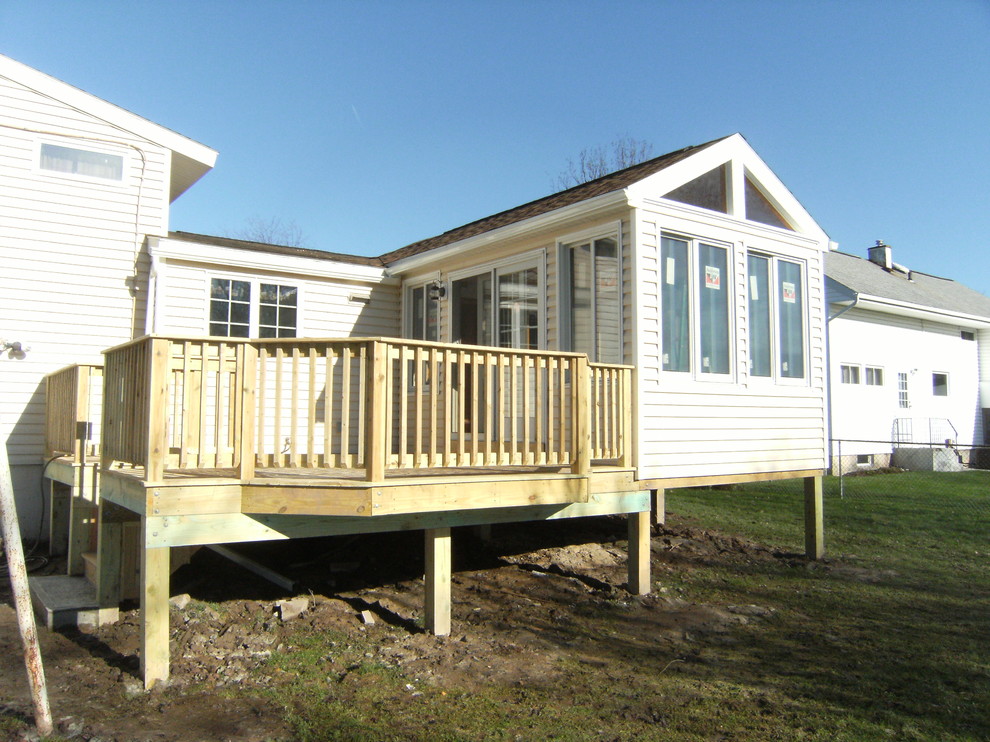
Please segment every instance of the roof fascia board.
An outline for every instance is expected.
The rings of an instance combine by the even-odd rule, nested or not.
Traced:
[[[170,238],[149,238],[149,252],[152,257],[262,271],[270,273],[285,273],[324,278],[381,284],[394,284],[399,282],[386,276],[385,269],[335,261],[238,249]]]
[[[0,75],[29,88],[40,94],[60,101],[76,109],[100,119],[115,127],[129,132],[142,139],[159,145],[210,168],[215,164],[218,153],[211,148],[100,98],[8,57],[0,54]]]
[[[990,328],[990,317],[984,317],[942,309],[909,303],[877,296],[863,294],[859,294],[858,307],[900,316],[937,321],[944,323],[977,328]]]
[[[418,254],[401,259],[387,266],[389,276],[416,270],[425,265],[448,257],[453,254],[488,246],[495,242],[512,239],[534,231],[552,229],[578,217],[593,218],[618,206],[629,206],[629,200],[625,188],[604,194],[539,215],[501,227]]]

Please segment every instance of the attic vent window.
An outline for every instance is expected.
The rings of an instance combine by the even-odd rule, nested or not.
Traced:
[[[750,220],[776,227],[791,230],[790,226],[779,212],[767,198],[747,173],[745,180],[745,198],[746,218]]]
[[[82,177],[116,181],[122,181],[124,156],[100,152],[78,149],[43,143],[40,149],[40,167],[45,170]]]
[[[961,339],[967,341],[975,341],[975,333],[971,331],[967,331],[963,330],[961,333]]]
[[[664,198],[727,214],[727,166],[724,164],[665,194]]]

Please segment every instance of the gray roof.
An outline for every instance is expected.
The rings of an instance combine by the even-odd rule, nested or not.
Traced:
[[[906,274],[896,270],[889,270],[866,259],[835,251],[825,254],[826,277],[859,294],[882,298],[955,313],[978,316],[990,319],[990,298],[953,280],[913,271]]]

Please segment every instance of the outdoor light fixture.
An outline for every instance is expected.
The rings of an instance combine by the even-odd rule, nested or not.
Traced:
[[[5,354],[11,359],[21,360],[25,358],[27,351],[31,349],[24,345],[19,341],[9,341],[0,339],[0,358]]]
[[[441,281],[437,280],[428,286],[428,298],[434,301],[438,301],[446,297],[446,287]]]

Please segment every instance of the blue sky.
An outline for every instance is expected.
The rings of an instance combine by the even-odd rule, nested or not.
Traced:
[[[580,150],[626,136],[651,142],[657,155],[738,131],[742,133],[844,251],[861,255],[878,238],[894,246],[894,260],[916,270],[951,277],[990,295],[990,144],[990,0],[815,1],[497,2],[209,2],[86,2],[5,0],[0,7],[0,52],[219,150],[217,167],[172,206],[172,229],[233,235],[251,219],[294,221],[312,248],[375,255],[550,193],[556,177]]]

